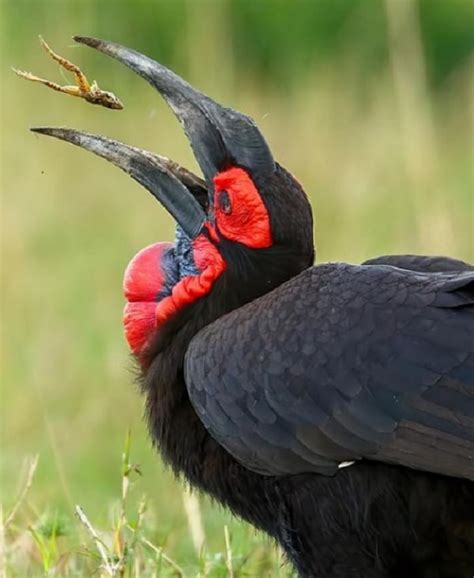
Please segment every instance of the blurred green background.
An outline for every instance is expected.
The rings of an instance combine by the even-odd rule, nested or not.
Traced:
[[[69,511],[79,502],[99,524],[106,519],[120,486],[120,457],[126,428],[133,428],[133,460],[140,463],[144,474],[136,489],[151,497],[158,541],[185,565],[191,548],[181,489],[151,449],[141,417],[142,403],[133,386],[132,366],[121,331],[122,273],[129,259],[146,243],[173,238],[173,222],[144,190],[111,165],[71,146],[28,133],[28,126],[63,125],[101,133],[166,155],[193,169],[198,169],[178,123],[154,91],[123,66],[70,40],[73,33],[112,39],[154,57],[218,100],[253,116],[266,136],[277,160],[298,177],[311,197],[316,219],[317,260],[359,261],[372,256],[390,253],[446,254],[473,261],[473,88],[474,2],[470,0],[255,0],[185,1],[2,0],[0,21],[1,81],[2,305],[1,493],[6,511],[14,501],[25,457],[38,453],[41,459],[30,497],[30,512]],[[10,65],[67,85],[72,82],[41,50],[36,36],[41,33],[54,50],[81,66],[91,80],[116,93],[126,105],[122,112],[106,110],[17,79],[9,70]],[[204,500],[203,515],[209,550],[223,550],[222,524],[230,524],[237,547],[248,553],[268,546],[254,532]]]

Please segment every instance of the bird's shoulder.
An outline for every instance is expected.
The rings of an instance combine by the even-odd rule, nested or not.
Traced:
[[[422,448],[408,464],[404,449],[394,445],[397,428],[408,420],[442,431],[442,436],[454,436],[460,439],[471,431],[462,427],[462,413],[467,411],[473,392],[463,387],[474,376],[474,273],[419,273],[387,265],[363,266],[336,263],[312,267],[268,294],[221,318],[202,330],[192,341],[186,355],[185,372],[190,399],[204,424],[215,438],[248,467],[267,474],[303,472],[334,473],[341,462],[379,455],[389,461],[430,468],[437,455],[426,466],[423,461],[426,451]],[[435,392],[434,411],[444,413],[442,420],[414,402],[439,383],[443,389]],[[464,467],[457,453],[453,465],[448,464],[450,473]]]
[[[227,332],[236,331],[242,339],[247,332],[256,331],[264,340],[272,342],[271,337],[275,330],[293,332],[296,327],[300,331],[309,325],[313,334],[320,334],[324,327],[331,327],[334,332],[347,332],[348,324],[358,324],[363,320],[367,326],[370,320],[367,316],[369,309],[380,314],[397,309],[399,316],[409,314],[408,309],[445,303],[454,306],[461,297],[454,291],[460,287],[468,286],[474,279],[474,271],[443,273],[430,273],[410,270],[387,264],[354,265],[346,263],[326,263],[309,268],[272,291],[211,323],[194,338],[190,348],[191,354],[196,355],[201,347],[207,352],[210,343],[224,347],[228,346],[228,341],[219,339]]]
[[[433,256],[406,254],[387,255],[369,259],[364,262],[363,265],[389,265],[413,271],[424,272],[447,272],[474,271],[474,266],[464,261],[444,256]]]

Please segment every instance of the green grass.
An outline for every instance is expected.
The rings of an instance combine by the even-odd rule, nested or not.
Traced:
[[[17,497],[11,509],[3,514],[0,523],[1,549],[0,569],[11,578],[66,576],[70,577],[99,576],[107,578],[197,577],[234,578],[238,576],[261,576],[289,578],[294,574],[283,563],[283,558],[279,550],[249,528],[238,529],[236,537],[226,523],[222,527],[217,551],[209,549],[203,524],[199,497],[188,490],[182,491],[183,504],[186,514],[187,528],[181,530],[191,542],[190,551],[178,562],[167,553],[172,547],[163,531],[162,522],[156,515],[156,506],[140,493],[141,467],[131,462],[131,435],[128,431],[122,456],[121,472],[115,498],[110,507],[107,523],[101,526],[96,525],[81,505],[76,504],[73,512],[54,510],[38,511],[29,497],[35,490],[35,476],[38,465],[38,455],[26,464],[24,480],[20,486]]]
[[[234,576],[290,576],[271,542],[202,497],[199,501],[205,544],[204,554],[197,551],[193,541],[191,509],[183,497],[183,484],[174,479],[151,448],[142,418],[142,401],[134,389],[131,361],[121,332],[122,274],[129,259],[146,243],[173,238],[173,222],[147,193],[114,167],[71,146],[28,133],[29,125],[64,125],[102,133],[166,155],[193,169],[197,168],[180,126],[154,92],[126,69],[82,48],[68,49],[73,32],[94,34],[104,30],[105,20],[77,15],[63,18],[59,29],[53,20],[42,19],[42,28],[31,34],[21,27],[2,35],[1,189],[2,193],[1,262],[2,398],[0,467],[3,520],[15,506],[30,456],[40,456],[33,482],[12,523],[5,529],[0,556],[7,560],[7,576],[44,576],[46,564],[50,576],[97,576],[101,562],[90,533],[74,515],[78,503],[114,556],[113,537],[119,527],[131,551],[127,576],[166,576],[175,571],[163,555],[171,558],[190,577],[207,575],[227,577],[225,527],[230,531]],[[296,175],[310,195],[315,214],[318,261],[339,260],[357,262],[374,255],[402,252],[444,254],[473,261],[472,80],[468,63],[462,61],[436,94],[429,91],[418,66],[406,66],[393,45],[393,63],[361,83],[357,52],[347,51],[316,69],[306,65],[295,83],[270,87],[251,73],[236,78],[231,52],[209,35],[193,36],[189,29],[185,36],[191,62],[191,79],[213,96],[254,116],[266,136],[277,159]],[[21,81],[7,72],[10,64],[56,80],[62,78],[38,48],[35,33],[40,31],[56,50],[88,64],[85,70],[125,101],[123,112],[110,112]],[[121,460],[124,432],[133,430],[132,461],[139,464],[142,474],[130,473],[131,487],[126,500],[127,523],[121,523]],[[143,494],[147,496],[147,506],[139,531],[159,552],[141,541],[134,546],[134,530]],[[423,64],[415,45],[410,63]],[[161,556],[161,570],[152,567],[157,556]],[[223,73],[216,74],[217,53]],[[140,36],[128,44],[140,47]],[[410,35],[402,47],[410,46]]]

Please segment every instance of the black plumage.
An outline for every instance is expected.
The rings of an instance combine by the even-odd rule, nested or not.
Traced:
[[[334,264],[310,268],[270,293],[209,325],[192,341],[186,356],[185,376],[191,400],[199,416],[214,438],[247,467],[265,474],[292,474],[311,471],[334,475],[340,462],[369,458],[474,480],[474,383],[466,378],[474,372],[474,272],[455,274],[418,274],[390,266],[357,266]]]
[[[439,272],[474,271],[474,267],[463,261],[456,259],[443,256],[400,255],[388,255],[370,259],[364,262],[363,265],[391,265],[400,268],[415,271],[429,273]]]
[[[376,258],[359,266],[340,263],[313,266],[312,211],[301,185],[275,161],[254,123],[242,114],[218,105],[158,63],[122,46],[95,39],[77,39],[119,60],[148,80],[162,94],[182,122],[206,178],[206,183],[171,161],[109,139],[66,129],[35,129],[76,144],[114,162],[142,184],[173,214],[180,226],[176,250],[166,258],[191,260],[174,264],[172,288],[165,279],[166,292],[156,292],[156,319],[166,319],[147,338],[145,348],[135,351],[141,368],[140,386],[145,397],[147,417],[152,438],[167,463],[180,476],[277,540],[303,578],[472,578],[474,566],[474,268],[450,258],[403,255]],[[224,177],[230,183],[225,193],[225,215],[219,210],[219,184]],[[169,316],[157,315],[167,298]],[[162,277],[167,275],[164,261],[156,264]],[[233,209],[239,218],[228,221]]]
[[[322,412],[310,393],[317,394],[317,374],[310,380],[273,381],[287,358],[297,360],[304,350],[309,358],[328,361],[330,355],[312,353],[312,344],[296,344],[297,355],[274,356],[274,366],[258,361],[258,354],[271,355],[266,349],[291,342],[278,329],[286,325],[277,314],[275,326],[270,330],[271,340],[257,343],[259,325],[268,336],[265,325],[280,294],[288,296],[288,284],[299,294],[306,278],[332,271],[336,276],[352,270],[368,274],[370,267],[322,265],[308,270],[264,297],[220,318],[216,301],[199,302],[171,322],[149,350],[151,365],[141,384],[146,395],[151,432],[166,461],[181,476],[278,540],[302,576],[391,578],[404,576],[434,578],[468,578],[474,569],[474,487],[467,478],[472,476],[472,417],[466,416],[473,399],[473,387],[459,386],[466,405],[460,404],[459,418],[469,425],[461,430],[451,446],[453,461],[446,460],[445,446],[453,440],[447,431],[453,425],[449,420],[417,446],[413,442],[419,422],[410,416],[414,429],[406,428],[411,438],[399,429],[387,435],[383,428],[401,418],[396,414],[378,419],[376,413],[387,406],[377,396],[362,408],[369,413],[363,436],[342,430],[348,447],[344,447],[339,436],[320,436],[315,426],[303,428],[300,423],[312,424]],[[392,267],[381,267],[382,273],[409,281],[416,286],[429,286],[433,280],[432,298],[425,298],[426,304],[415,307],[438,307],[427,303],[439,301],[441,314],[446,310],[443,292],[461,278],[464,286],[451,302],[466,308],[465,286],[472,304],[472,273],[457,275],[411,275]],[[362,460],[330,476],[310,472],[324,471],[315,449],[333,462],[323,473],[333,474],[339,462],[360,457],[368,448],[375,453]],[[269,400],[265,383],[283,387],[284,399],[277,412]],[[311,323],[311,310],[301,299],[301,305],[287,309],[289,315]],[[406,447],[416,452],[418,470],[380,462],[404,463]],[[442,388],[421,389],[416,399],[441,392],[441,399],[436,399],[439,410],[443,408]],[[219,315],[218,320],[199,331],[205,315]],[[346,379],[341,386],[344,395],[349,398],[354,380]],[[332,402],[330,391],[320,404],[328,412]],[[471,339],[461,343],[472,351],[472,324],[467,324]],[[293,436],[296,422],[300,439]],[[399,387],[405,383],[397,379],[394,384]],[[265,382],[267,370],[273,377]],[[449,392],[450,378],[444,381]],[[186,356],[186,374],[182,370]],[[426,439],[431,453],[426,453]]]
[[[473,440],[472,417],[473,387],[456,378],[472,371],[462,350],[469,351],[471,365],[474,340],[472,320],[465,318],[460,330],[425,335],[425,328],[409,323],[423,307],[442,317],[467,313],[472,314],[474,273],[418,275],[390,266],[364,267],[325,265],[309,269],[263,297],[221,317],[226,308],[225,300],[200,302],[173,320],[149,350],[151,366],[143,380],[152,434],[166,461],[192,483],[279,541],[302,576],[392,578],[402,576],[434,578],[468,578],[474,569],[474,487],[468,479],[473,477]],[[438,355],[440,339],[448,356],[460,349],[461,362],[426,355],[425,362],[435,364],[443,376],[434,386],[425,387],[406,373],[407,381],[394,378],[403,412],[368,386],[364,391],[373,394],[367,403],[365,397],[354,412],[341,415],[342,428],[325,430],[333,435],[320,435],[315,418],[327,415],[340,399],[346,408],[360,388],[350,345],[348,359],[343,345],[337,349],[327,333],[349,331],[352,326],[320,316],[329,331],[303,332],[315,321],[305,292],[312,290],[315,312],[321,307],[316,290],[326,275],[337,295],[345,295],[336,279],[343,279],[356,327],[365,317],[356,293],[379,313],[352,335],[359,343],[371,328],[375,347],[388,336],[398,343],[394,329],[401,324],[407,336],[415,331]],[[337,351],[348,372],[340,382],[341,392],[331,391],[322,396],[317,391],[321,374],[329,390],[333,387],[332,371],[340,372],[340,364],[330,361]],[[417,458],[416,469],[362,460],[329,476],[309,472],[334,473],[339,462],[362,457],[396,464]],[[444,412],[454,402],[456,407],[436,430],[421,431],[425,420]],[[303,355],[322,368],[303,381],[298,363]],[[395,308],[405,312],[407,324],[388,319],[402,295],[405,304]],[[387,277],[386,302],[393,304],[382,313],[380,277]],[[430,404],[428,411],[412,415],[421,403]],[[220,318],[199,331],[207,316]],[[404,418],[412,427],[393,427]],[[269,387],[284,399],[270,399]],[[464,421],[464,425],[454,437],[451,430]],[[278,375],[286,363],[287,374],[283,380]],[[354,284],[359,275],[372,281]],[[411,352],[406,352],[407,368],[411,362]],[[321,334],[323,349],[315,346]],[[391,292],[392,283],[399,287]]]

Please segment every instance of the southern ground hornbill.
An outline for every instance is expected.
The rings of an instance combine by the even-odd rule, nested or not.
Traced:
[[[166,158],[99,136],[63,128],[37,128],[32,130],[62,139],[91,151],[119,166],[148,189],[178,222],[176,243],[158,243],[141,251],[128,266],[124,284],[127,303],[124,318],[127,339],[141,369],[141,383],[151,435],[166,462],[192,484],[277,540],[302,577],[339,578],[437,577],[468,578],[474,571],[474,267],[452,259],[410,256],[381,257],[359,266],[340,263],[313,266],[312,213],[306,195],[296,180],[276,162],[254,122],[242,114],[217,104],[161,65],[132,50],[110,42],[80,37],[75,39],[128,65],[161,93],[182,124],[204,175],[204,181]]]

